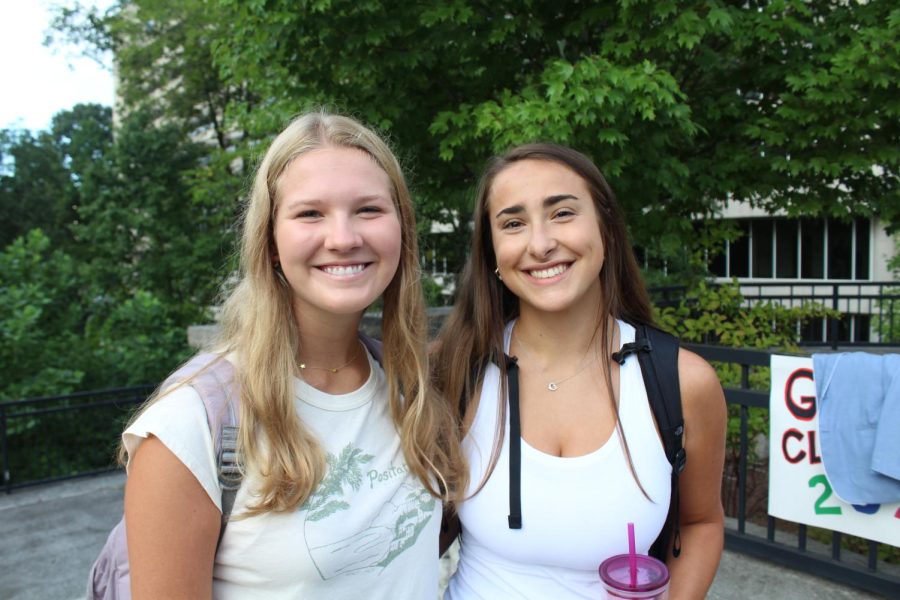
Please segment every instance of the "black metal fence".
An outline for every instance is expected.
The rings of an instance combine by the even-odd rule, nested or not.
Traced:
[[[155,386],[144,386],[94,391],[0,403],[0,458],[2,462],[4,490],[8,493],[15,489],[77,477],[87,476],[116,469],[115,453],[120,434],[127,419],[135,407],[146,399]]]
[[[740,387],[725,387],[727,404],[738,407],[740,423],[738,440],[735,514],[736,528],[726,528],[726,548],[772,561],[783,566],[812,574],[892,598],[900,598],[900,567],[886,564],[878,559],[880,543],[866,540],[867,553],[860,556],[842,549],[842,533],[833,531],[826,532],[831,537],[829,553],[816,552],[810,547],[807,526],[764,516],[764,535],[754,533],[747,504],[754,496],[765,501],[767,492],[760,494],[759,487],[750,485],[750,448],[749,425],[751,409],[769,411],[769,390],[751,390],[751,370],[770,366],[770,353],[766,351],[739,349],[716,346],[688,344],[687,347],[712,362],[738,365],[740,369]]]
[[[900,344],[900,282],[809,282],[795,281],[791,282],[738,282],[744,303],[748,306],[762,302],[770,302],[787,307],[801,307],[806,304],[815,303],[838,312],[838,316],[826,319],[816,318],[805,324],[797,323],[797,333],[802,346],[823,346],[835,349],[842,346],[884,346]],[[682,285],[651,288],[650,292],[657,306],[675,306],[684,298],[687,288]]]

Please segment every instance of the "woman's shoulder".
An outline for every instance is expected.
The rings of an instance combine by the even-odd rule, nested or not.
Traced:
[[[175,383],[161,390],[160,395],[156,400],[146,407],[124,433],[138,435],[145,438],[147,434],[157,435],[162,431],[170,431],[174,434],[188,434],[202,424],[202,430],[208,431],[206,412],[202,399],[198,391],[192,385],[181,383]]]
[[[715,370],[708,362],[697,354],[682,347],[679,352],[678,363],[679,378],[683,409],[686,416],[708,409],[724,405],[724,396],[722,388]]]
[[[191,385],[177,385],[163,391],[160,397],[145,409],[123,433],[122,440],[129,459],[125,469],[130,471],[130,463],[144,442],[151,437],[158,439],[196,478],[212,500],[217,506],[219,496],[212,437],[208,424],[206,410],[198,392]]]

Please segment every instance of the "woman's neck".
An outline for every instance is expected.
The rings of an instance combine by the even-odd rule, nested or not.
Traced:
[[[317,389],[328,394],[346,394],[360,388],[369,376],[369,361],[359,337],[359,324],[362,314],[345,316],[341,315],[327,315],[333,318],[297,318],[297,327],[299,331],[299,350],[296,357],[298,374],[303,381]]]
[[[362,315],[312,315],[299,313],[295,316],[299,333],[297,363],[305,369],[312,369],[308,375],[314,371],[321,371],[320,375],[332,375],[331,370],[336,374],[345,369],[352,370],[354,366],[358,367],[364,363],[359,360],[360,356],[364,356],[358,336],[358,330]],[[310,379],[322,379],[322,377],[313,377]],[[324,379],[333,379],[331,376]]]
[[[525,353],[531,354],[533,358],[543,365],[570,362],[574,364],[581,361],[590,347],[596,348],[602,338],[600,327],[604,325],[608,328],[608,339],[612,344],[615,331],[615,319],[607,315],[601,315],[599,306],[594,306],[591,313],[587,311],[557,312],[547,313],[525,309],[521,311],[514,328],[513,343],[524,347]]]

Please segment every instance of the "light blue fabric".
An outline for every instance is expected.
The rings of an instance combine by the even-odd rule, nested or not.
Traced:
[[[813,361],[818,405],[820,450],[824,469],[835,493],[844,501],[854,504],[900,503],[900,355],[877,355],[857,352],[853,353],[813,354]]]
[[[885,383],[885,400],[877,430],[872,460],[872,468],[877,472],[900,481],[900,354],[891,354],[884,357],[883,376]]]

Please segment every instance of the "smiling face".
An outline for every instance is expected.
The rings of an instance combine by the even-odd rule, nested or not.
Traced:
[[[504,168],[494,178],[488,197],[488,211],[493,249],[502,282],[519,300],[520,313],[529,311],[552,312],[599,306],[601,301],[601,287],[599,275],[604,262],[604,246],[594,201],[584,180],[569,168],[555,161],[529,159],[518,161]]]
[[[302,154],[287,166],[277,183],[277,204],[273,227],[274,243],[273,260],[279,263],[293,294],[293,308],[298,316],[360,315],[386,288],[397,272],[401,251],[401,226],[392,197],[390,179],[368,154],[358,148],[326,147]]]

